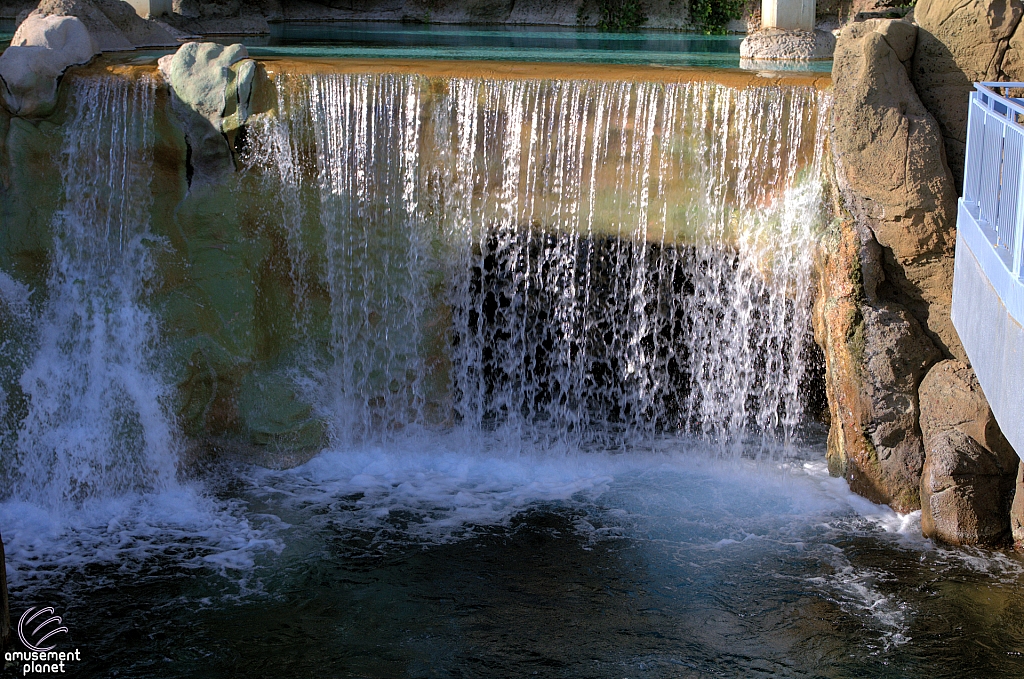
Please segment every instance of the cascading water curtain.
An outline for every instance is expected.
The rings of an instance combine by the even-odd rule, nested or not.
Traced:
[[[154,82],[100,76],[71,80],[71,118],[66,122],[59,159],[64,195],[52,224],[53,252],[47,288],[38,314],[31,321],[32,346],[19,379],[5,395],[5,407],[20,409],[25,417],[14,419],[17,428],[4,434],[4,470],[14,494],[44,505],[56,506],[131,492],[159,489],[174,481],[177,450],[172,420],[165,407],[167,392],[154,367],[155,320],[144,304],[145,288],[153,272],[148,249],[153,145]]]
[[[678,84],[422,78],[416,75],[278,75],[279,115],[256,130],[255,153],[278,188],[287,237],[301,327],[329,324],[329,348],[310,340],[309,392],[340,434],[362,437],[418,426],[456,425],[500,431],[545,445],[636,442],[663,433],[690,432],[712,441],[789,441],[804,418],[801,386],[807,375],[814,248],[822,222],[822,164],[828,96],[811,88],[762,87],[739,90],[704,82]],[[328,317],[320,320],[310,304],[314,287],[328,299]]]

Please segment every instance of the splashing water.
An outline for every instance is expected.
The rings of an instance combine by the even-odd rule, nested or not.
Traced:
[[[29,291],[5,274],[0,282],[4,303],[0,311],[15,320],[5,344],[16,344],[24,360],[12,393],[3,395],[3,411],[22,409],[24,417],[6,419],[2,437],[5,484],[2,511],[12,587],[21,587],[66,564],[115,562],[128,569],[160,553],[188,554],[214,564],[249,563],[245,550],[252,545],[273,547],[243,519],[236,518],[194,484],[179,484],[176,476],[181,444],[169,406],[170,392],[155,358],[160,335],[157,320],[146,305],[146,291],[155,274],[150,250],[158,243],[148,227],[152,202],[154,81],[105,77],[74,79],[71,86],[72,116],[66,123],[59,158],[64,196],[52,223],[53,251],[45,299],[33,315]]]
[[[169,408],[170,389],[158,360],[164,341],[148,292],[156,285],[155,249],[167,246],[151,232],[154,131],[160,114],[151,81],[69,77],[70,109],[59,160],[65,192],[52,225],[53,259],[45,289],[33,290],[0,271],[0,442],[6,488],[0,511],[15,610],[43,602],[62,610],[90,648],[86,675],[232,676],[273,666],[298,677],[338,667],[365,677],[536,670],[572,676],[633,676],[633,670],[745,676],[887,675],[963,674],[987,643],[991,677],[1012,663],[1020,635],[1004,622],[1022,607],[1013,595],[1024,569],[1012,555],[940,550],[921,538],[918,521],[852,495],[842,479],[828,478],[818,441],[800,437],[808,375],[811,268],[822,215],[823,148],[828,96],[811,90],[762,88],[739,91],[707,83],[672,85],[321,75],[278,77],[279,111],[251,126],[239,178],[265,187],[267,227],[281,230],[293,288],[293,376],[333,431],[332,445],[304,465],[280,471],[221,460],[196,481],[175,479],[182,437]]]
[[[300,379],[339,440],[353,442],[414,426],[450,423],[505,432],[510,440],[570,446],[635,442],[661,432],[694,432],[712,441],[791,440],[804,415],[802,386],[809,372],[811,274],[817,234],[822,224],[822,164],[828,96],[811,89],[754,88],[740,91],[709,83],[678,84],[512,81],[357,75],[278,76],[279,116],[258,128],[251,161],[268,169],[271,185],[284,185],[281,219],[286,225],[297,301],[318,284],[330,299],[330,348],[308,362],[317,367]],[[300,300],[295,311],[304,328],[316,322]]]
[[[53,221],[54,243],[48,294],[36,331],[38,346],[19,382],[29,407],[17,439],[13,472],[17,495],[50,506],[91,497],[163,489],[174,481],[177,446],[172,423],[163,406],[168,391],[152,365],[157,326],[140,298],[153,271],[147,244],[151,192],[154,83],[105,78],[76,80],[74,91],[75,104],[60,153],[65,202]]]

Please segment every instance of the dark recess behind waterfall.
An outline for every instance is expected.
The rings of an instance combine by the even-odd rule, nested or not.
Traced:
[[[640,341],[646,352],[656,352],[658,361],[666,363],[666,375],[671,382],[649,412],[629,412],[630,404],[609,395],[626,393],[630,387],[622,380],[627,371],[620,365],[612,319],[624,319],[630,315],[631,296],[617,284],[624,261],[634,256],[629,244],[615,237],[582,238],[577,245],[577,261],[591,263],[575,270],[575,288],[589,288],[593,302],[587,324],[589,330],[571,351],[591,357],[588,379],[592,381],[588,402],[582,404],[591,415],[603,413],[606,424],[625,422],[637,417],[650,421],[656,431],[701,432],[700,416],[686,407],[696,382],[706,378],[690,369],[691,361],[685,345],[670,339],[690,334],[693,318],[685,315],[661,326]],[[492,342],[507,342],[515,318],[504,319],[520,291],[509,275],[510,271],[543,269],[541,251],[556,246],[557,236],[547,234],[529,236],[529,245],[512,257],[528,257],[530,262],[507,262],[494,237],[488,241],[488,253],[473,270],[472,293],[479,313],[470,311],[469,324],[479,333],[491,336]],[[656,308],[663,297],[687,298],[695,295],[694,274],[709,267],[708,253],[689,245],[650,245],[646,259],[649,279],[648,313],[667,312]],[[538,350],[525,366],[533,384],[546,385],[553,370],[545,359],[555,348],[551,333],[558,325],[549,317],[557,304],[558,292],[540,289],[526,296],[529,322],[523,333]],[[799,383],[804,415],[811,422],[828,423],[829,415],[824,379],[824,356],[815,342],[807,342],[803,349],[803,359],[807,368]],[[489,342],[484,348],[482,370],[488,395],[514,389],[515,378],[505,373]],[[544,411],[560,395],[545,388],[523,395],[519,406],[522,415]],[[756,413],[762,408],[753,389],[746,405],[749,413]],[[767,374],[762,363],[770,357],[752,346],[758,355],[755,373]],[[489,408],[485,420],[502,421],[509,413]],[[758,324],[772,322],[755,311]],[[768,306],[769,300],[765,292],[760,307]],[[746,425],[758,431],[753,419]],[[738,255],[732,262],[733,269],[739,265]],[[756,335],[747,341],[757,343]]]

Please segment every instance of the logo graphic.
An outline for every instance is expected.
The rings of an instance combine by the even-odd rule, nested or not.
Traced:
[[[55,611],[52,607],[38,608],[32,607],[25,611],[19,620],[18,627],[18,636],[25,647],[32,651],[40,652],[52,650],[56,645],[43,646],[46,641],[55,635],[69,632],[68,628],[62,625],[62,618],[54,615]],[[51,616],[40,621],[41,616]]]

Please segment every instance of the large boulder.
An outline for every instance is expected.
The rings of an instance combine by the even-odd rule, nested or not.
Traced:
[[[965,358],[950,317],[957,195],[945,159],[939,126],[917,96],[906,70],[915,51],[916,28],[903,20],[872,20],[846,26],[838,39],[833,69],[835,99],[831,139],[841,188],[847,208],[881,246],[881,267],[872,280],[865,280],[866,290],[906,307],[947,357]]]
[[[977,544],[993,546],[1004,543],[1010,535],[1010,508],[1020,460],[1001,432],[972,369],[961,361],[947,360],[935,365],[923,379],[919,392],[921,413],[920,422],[925,441],[926,457],[921,480],[922,528],[924,535],[955,545]]]
[[[70,66],[88,63],[99,52],[84,24],[75,17],[45,15],[34,13],[18,27],[9,47],[0,56],[0,77],[4,104],[14,115],[24,117],[41,117],[51,114],[56,103],[59,81]]]
[[[248,57],[247,49],[239,44],[229,45],[201,42],[190,42],[181,46],[178,51],[159,60],[159,66],[173,93],[174,107],[188,143],[191,167],[190,182],[214,181],[233,169],[234,163],[229,138],[245,123],[252,111],[254,85],[259,70],[256,63]]]
[[[846,26],[838,38],[833,70],[834,98],[831,138],[841,212],[848,215],[826,240],[815,313],[815,334],[826,358],[826,381],[831,417],[828,451],[829,470],[848,479],[852,490],[904,512],[918,508],[925,447],[919,424],[918,386],[930,367],[944,358],[963,357],[963,351],[950,320],[956,196],[942,150],[942,137],[936,122],[916,96],[908,72],[914,53],[918,29],[903,20],[870,20]]]
[[[1015,80],[1024,75],[1024,52],[1020,43],[1024,36],[1018,28],[1024,11],[1024,4],[1017,0],[919,0],[914,9],[914,20],[920,28],[917,48],[913,59],[913,79],[923,103],[938,120],[957,187],[962,186],[968,104],[968,96],[974,81],[995,80],[1008,76]]]
[[[160,23],[141,18],[129,4],[120,0],[43,0],[29,16],[71,16],[79,18],[88,30],[97,49],[104,52],[132,50],[141,47],[167,47],[180,45],[179,41]]]

